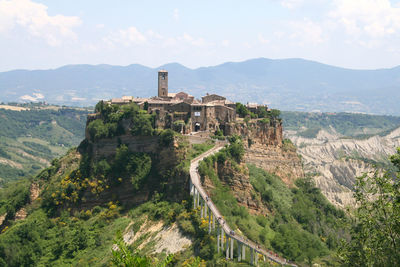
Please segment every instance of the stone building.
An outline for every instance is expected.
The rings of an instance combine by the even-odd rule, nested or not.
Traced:
[[[235,103],[226,99],[225,97],[214,94],[208,94],[201,99],[201,101],[196,99],[191,95],[185,92],[169,93],[168,82],[168,73],[165,69],[158,72],[158,95],[150,98],[135,98],[131,96],[125,96],[121,98],[113,98],[109,103],[121,105],[131,103],[136,103],[142,108],[147,110],[149,114],[156,114],[156,127],[161,128],[173,128],[184,133],[188,133],[200,131],[209,131],[213,132],[220,129],[224,130],[226,124],[235,121],[236,117],[236,112]]]

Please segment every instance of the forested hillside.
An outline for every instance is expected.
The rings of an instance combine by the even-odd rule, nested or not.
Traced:
[[[2,108],[0,106],[0,183],[19,179],[34,175],[44,167],[48,166],[53,158],[61,156],[70,148],[78,145],[84,137],[84,130],[89,109],[81,109],[34,104],[22,106],[23,110],[18,111]]]
[[[310,138],[315,138],[318,132],[323,129],[330,131],[334,130],[339,134],[345,137],[364,138],[370,137],[374,135],[385,135],[396,128],[400,127],[400,117],[383,115],[374,115],[355,113],[322,113],[316,112],[312,113],[308,112],[304,112],[282,111],[281,114],[285,130],[291,130],[296,131],[299,136]]]

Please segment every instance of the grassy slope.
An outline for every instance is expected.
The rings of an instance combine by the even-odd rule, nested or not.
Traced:
[[[78,145],[84,136],[84,131],[88,110],[64,108],[50,109],[39,109],[37,106],[30,110],[18,111],[0,109],[0,183],[16,180],[34,175],[41,169],[48,166],[51,160],[64,154],[70,148]]]

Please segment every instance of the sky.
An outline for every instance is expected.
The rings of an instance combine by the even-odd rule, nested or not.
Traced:
[[[44,69],[55,68],[69,64],[104,64],[119,65],[140,64],[151,67],[156,67],[168,63],[176,62],[191,68],[216,65],[230,61],[243,61],[248,59],[262,57],[274,59],[293,58],[302,58],[345,68],[364,69],[390,68],[400,64],[400,0],[251,0],[247,1],[227,0],[204,0],[200,1],[182,0],[157,1],[151,0],[79,0],[0,0],[0,72],[16,69]]]

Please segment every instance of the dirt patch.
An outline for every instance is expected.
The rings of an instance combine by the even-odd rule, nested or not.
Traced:
[[[128,245],[130,245],[141,239],[145,234],[149,237],[141,243],[138,247],[139,250],[145,248],[150,242],[155,241],[154,250],[150,253],[159,253],[163,251],[167,253],[176,253],[185,249],[191,245],[192,241],[181,233],[176,223],[175,223],[170,226],[164,226],[164,223],[161,221],[157,222],[153,222],[146,219],[136,234],[130,227],[135,223],[131,222],[127,227],[123,236],[124,242]]]
[[[32,183],[30,187],[30,201],[32,202],[37,199],[40,193],[40,189],[39,184],[35,183]]]
[[[20,111],[29,110],[28,108],[15,106],[5,105],[0,105],[0,109],[3,109],[15,111]]]
[[[7,215],[7,213],[1,216],[0,217],[0,227],[2,225]]]
[[[16,212],[15,217],[15,221],[23,220],[27,217],[27,213],[25,208],[22,208]]]
[[[8,165],[14,168],[23,169],[23,166],[22,165],[11,160],[6,159],[2,158],[0,158],[0,164]]]
[[[177,224],[174,223],[173,225],[169,227],[165,227],[156,235],[155,239],[157,240],[157,244],[155,252],[158,253],[164,251],[168,253],[176,253],[185,249],[191,245],[192,243],[191,239],[188,238],[182,234],[177,225]]]

